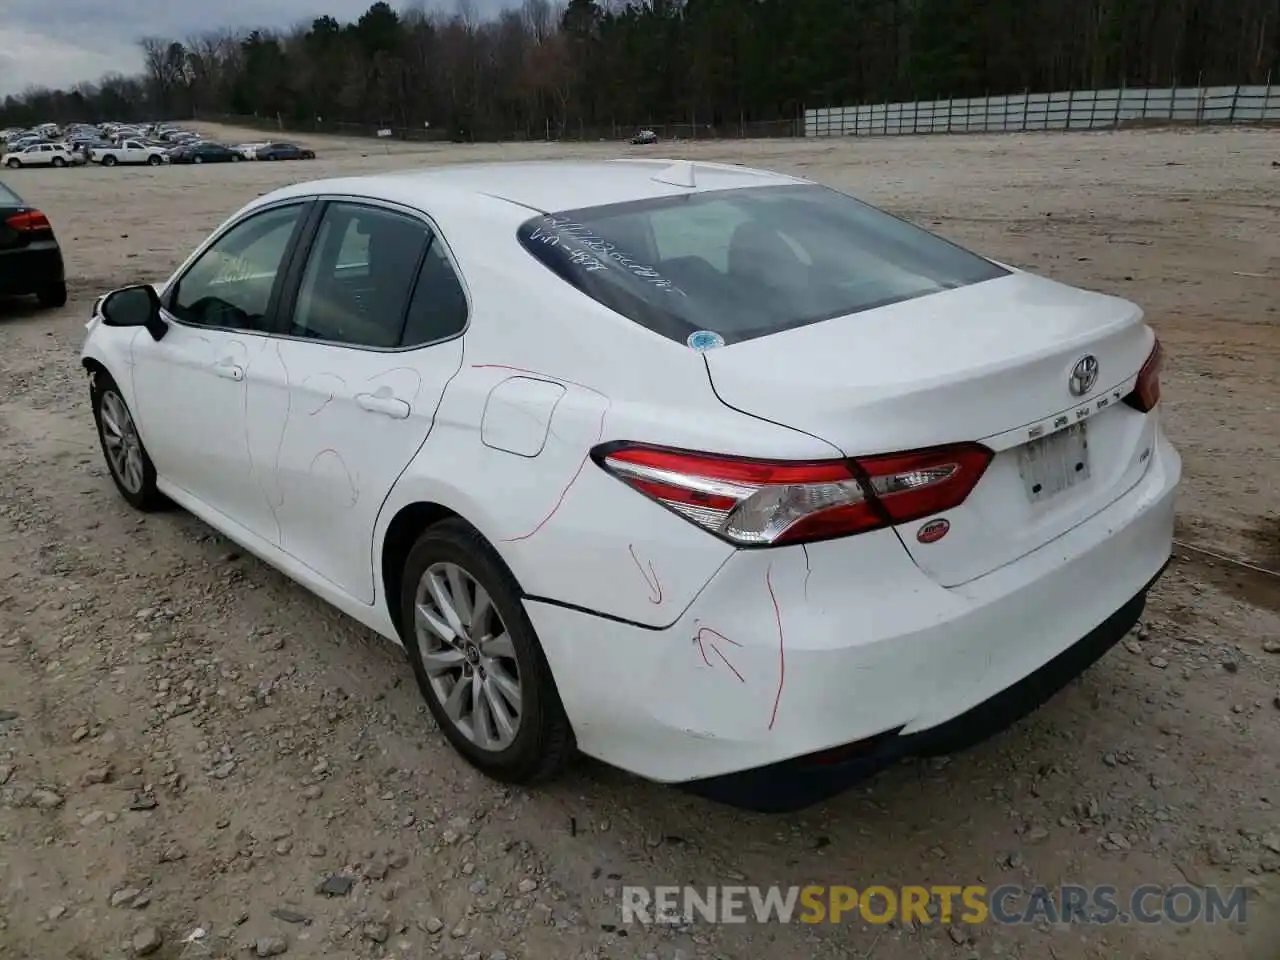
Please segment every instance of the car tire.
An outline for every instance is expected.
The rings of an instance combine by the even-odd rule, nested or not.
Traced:
[[[101,165],[109,167],[114,167],[117,163],[117,158],[113,155],[110,154],[103,157],[101,161]]]
[[[117,384],[106,372],[98,371],[91,381],[91,404],[103,454],[113,481],[122,497],[136,509],[147,513],[167,506],[167,500],[156,487],[156,471],[136,429],[136,424]],[[130,436],[137,447],[127,447],[119,457],[113,452],[118,446],[112,440]],[[137,456],[131,467],[127,467],[131,450],[136,451]]]
[[[197,155],[193,157],[191,162],[195,164],[203,164],[203,158]]]
[[[162,162],[161,159],[158,155],[153,154],[148,157],[147,164],[153,166],[158,166]]]
[[[37,297],[41,306],[48,308],[59,308],[66,305],[68,298],[67,288],[65,282],[59,282],[46,285],[37,291]]]
[[[520,588],[498,554],[471,526],[456,517],[428,527],[419,537],[407,557],[399,600],[402,639],[417,683],[431,713],[451,744],[471,765],[492,778],[508,783],[529,784],[551,779],[565,767],[576,751],[576,744],[547,661],[522,602]],[[417,611],[421,603],[437,622],[449,622],[430,579],[453,606],[451,612],[464,628],[458,643],[448,644]],[[513,682],[519,703],[514,729],[503,730],[497,714],[501,711],[510,725]],[[480,623],[475,622],[474,600],[482,589],[491,602]],[[476,683],[483,684],[483,707],[475,710]],[[457,706],[450,706],[455,689],[461,695]],[[455,603],[459,586],[465,596]]]
[[[54,157],[52,161],[52,165],[56,168],[61,168],[66,166],[66,161],[61,157]]]
[[[233,154],[231,158],[232,162],[240,162],[242,158],[237,154]]]
[[[8,168],[13,169],[19,169],[22,165],[21,161],[16,158],[11,158],[6,164]]]

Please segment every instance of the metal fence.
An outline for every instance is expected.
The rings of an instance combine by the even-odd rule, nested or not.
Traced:
[[[978,98],[889,103],[805,111],[804,135],[811,137],[1108,129],[1157,124],[1251,124],[1280,123],[1280,86],[1269,85],[1124,89],[1031,93]]]

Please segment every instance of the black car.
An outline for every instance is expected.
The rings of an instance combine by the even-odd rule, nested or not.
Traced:
[[[315,154],[312,150],[303,148],[291,143],[277,142],[256,150],[255,155],[256,159],[265,161],[315,159]]]
[[[0,183],[0,295],[16,295],[35,294],[44,307],[61,307],[67,302],[67,292],[62,254],[51,224],[45,214],[27,204],[5,184]]]
[[[210,142],[203,142],[184,146],[169,151],[170,162],[175,164],[194,163],[238,162],[243,159],[240,153],[231,149],[224,145]]]

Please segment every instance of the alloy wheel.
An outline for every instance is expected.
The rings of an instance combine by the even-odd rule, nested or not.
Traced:
[[[142,490],[144,479],[141,443],[133,420],[123,400],[114,390],[107,389],[102,395],[100,403],[100,414],[104,444],[111,467],[117,478],[129,493],[137,495]]]
[[[452,725],[468,740],[486,752],[499,752],[511,746],[520,730],[523,699],[520,671],[514,646],[502,618],[484,587],[466,569],[452,562],[437,562],[426,569],[417,586],[414,604],[414,634],[431,688]]]

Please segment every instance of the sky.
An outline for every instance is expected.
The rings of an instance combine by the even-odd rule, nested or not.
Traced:
[[[327,13],[344,22],[356,19],[374,0],[235,0],[227,5],[203,0],[0,0],[0,98],[31,86],[68,87],[82,80],[95,81],[108,72],[137,73],[143,68],[137,40],[147,34],[180,40],[209,30],[231,27],[287,28]],[[483,18],[506,6],[514,6],[518,0],[471,0],[472,9]],[[415,5],[453,12],[456,0],[419,0]],[[405,5],[397,0],[392,0],[393,7]]]

